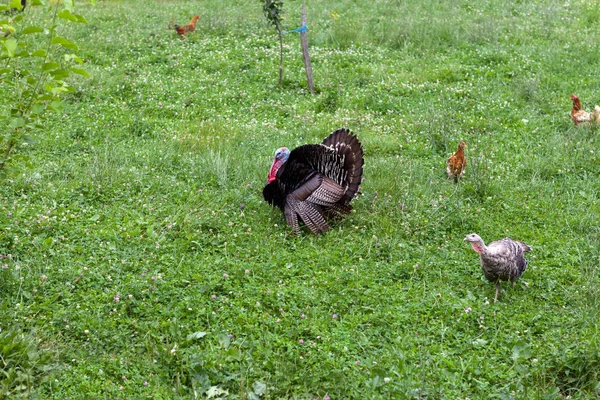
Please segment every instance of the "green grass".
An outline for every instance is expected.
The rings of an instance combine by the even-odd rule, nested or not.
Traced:
[[[571,93],[577,93],[588,110],[600,102],[598,91],[600,16],[596,2],[516,1],[313,1],[308,4],[309,37],[317,95],[310,95],[306,87],[298,36],[285,36],[284,88],[277,87],[278,40],[266,25],[259,2],[173,1],[148,2],[133,0],[76,5],[90,24],[66,27],[65,37],[77,39],[92,79],[79,81],[62,114],[54,116],[35,144],[18,149],[30,162],[12,166],[21,173],[1,184],[0,251],[7,267],[0,271],[0,318],[2,330],[19,329],[23,349],[34,348],[29,359],[11,358],[11,368],[30,372],[29,388],[43,398],[203,398],[221,388],[223,398],[365,399],[370,398],[599,398],[600,378],[599,310],[600,304],[600,136],[596,128],[575,128],[569,118]],[[326,234],[315,238],[306,230],[294,238],[281,213],[263,201],[261,192],[275,148],[318,142],[340,126],[356,131],[366,150],[362,195],[353,201],[355,211]],[[494,287],[483,278],[477,256],[462,239],[474,231],[488,242],[508,236],[531,244],[528,269],[513,290],[505,283],[498,303],[493,303]],[[445,177],[445,161],[461,140],[466,140],[469,163],[464,179],[457,186]],[[184,41],[165,29],[170,18],[183,22],[200,13],[197,31]],[[299,27],[300,1],[285,1],[286,29]],[[3,396],[9,393],[17,380],[2,375]],[[0,348],[1,357],[14,354]],[[36,18],[34,8],[25,17]]]

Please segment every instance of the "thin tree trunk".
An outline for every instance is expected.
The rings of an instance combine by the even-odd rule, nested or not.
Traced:
[[[5,151],[4,157],[2,161],[0,163],[0,171],[3,169],[6,163],[9,158],[11,152],[13,148],[16,143],[14,139],[11,139],[8,144],[7,148]]]
[[[314,94],[316,92],[313,81],[312,71],[312,67],[309,53],[307,35],[306,31],[300,33],[301,44],[305,68],[309,90]],[[305,26],[307,22],[306,21],[306,8],[304,2],[302,5],[302,13],[301,26]]]

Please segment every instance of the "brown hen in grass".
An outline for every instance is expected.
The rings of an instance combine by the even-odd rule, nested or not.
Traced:
[[[180,26],[176,24],[173,25],[174,29],[176,30],[178,35],[183,36],[187,36],[188,33],[191,32],[195,31],[196,25],[197,22],[200,17],[198,14],[191,19],[190,23],[187,24],[183,26]]]
[[[463,175],[467,164],[465,156],[464,151],[466,144],[463,140],[459,145],[456,151],[452,156],[448,158],[447,163],[447,173],[449,178],[454,179],[455,182],[458,182]]]
[[[581,102],[577,95],[572,94],[570,97],[573,102],[571,113],[571,118],[576,126],[578,126],[583,123],[586,124],[592,123],[596,124],[600,123],[600,107],[595,105],[593,112],[587,112],[582,109]]]

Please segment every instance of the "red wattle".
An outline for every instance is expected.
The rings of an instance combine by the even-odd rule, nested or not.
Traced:
[[[270,183],[276,180],[276,175],[278,170],[280,166],[280,162],[277,161],[279,160],[275,160],[272,165],[272,166],[268,175],[268,182]]]
[[[474,243],[472,242],[470,243],[472,247],[475,252],[480,253],[483,251],[483,247],[478,243]]]

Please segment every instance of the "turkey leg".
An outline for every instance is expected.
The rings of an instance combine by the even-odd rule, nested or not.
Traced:
[[[497,302],[498,297],[500,290],[500,281],[499,278],[496,282],[496,292],[494,300],[494,302]]]

